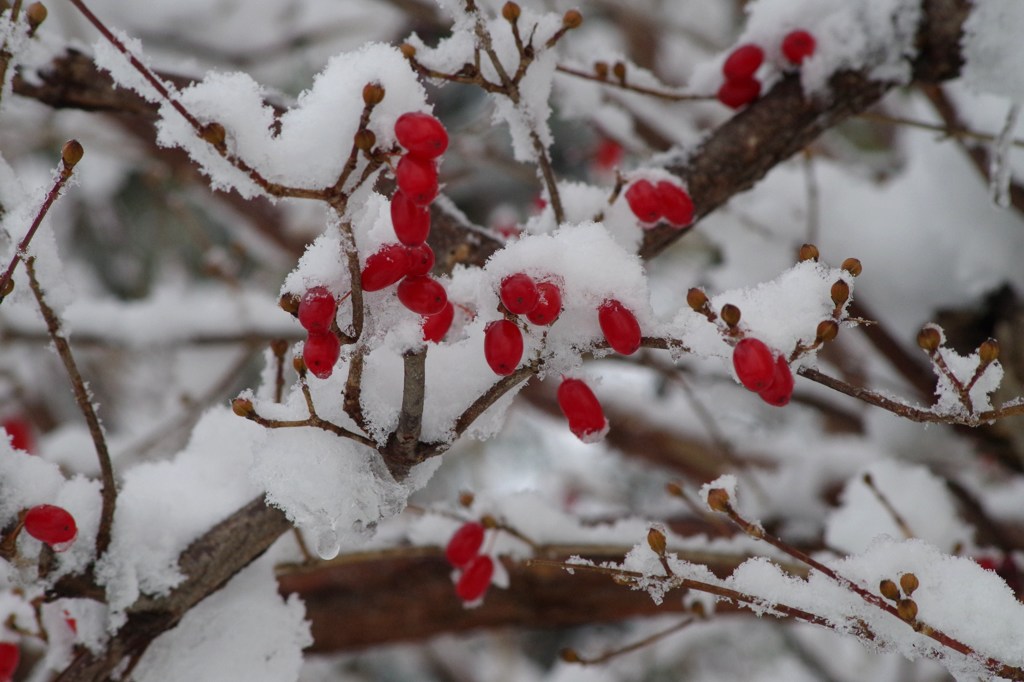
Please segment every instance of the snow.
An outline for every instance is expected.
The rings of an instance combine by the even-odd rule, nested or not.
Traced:
[[[1017,102],[1024,101],[1024,78],[1017,67],[1024,55],[1017,30],[1024,22],[1024,7],[1014,0],[986,0],[972,4],[972,9],[964,25],[964,32],[961,44],[965,60],[963,78],[968,87],[977,92],[991,93],[1007,97]]]

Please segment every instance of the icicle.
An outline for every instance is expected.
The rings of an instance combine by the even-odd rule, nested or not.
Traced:
[[[1009,108],[1004,125],[998,137],[995,141],[991,156],[989,172],[990,181],[989,188],[993,201],[1002,208],[1007,208],[1010,204],[1010,196],[1009,189],[1011,178],[1011,169],[1009,161],[1010,152],[1014,137],[1013,136],[1021,109],[1021,103],[1013,103]]]

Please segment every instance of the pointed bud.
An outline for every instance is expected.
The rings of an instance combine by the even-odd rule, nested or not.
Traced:
[[[844,280],[838,280],[831,286],[831,298],[834,304],[838,307],[843,306],[849,298],[850,292],[850,287]]]
[[[663,557],[666,552],[666,538],[664,533],[660,530],[656,528],[650,528],[648,533],[647,540],[650,547],[659,557]]]
[[[296,355],[293,359],[293,369],[301,376],[305,376],[307,369],[304,359],[301,355]]]
[[[699,288],[694,287],[688,290],[686,298],[688,305],[696,312],[702,312],[708,304],[708,296]]]
[[[892,601],[896,601],[900,599],[900,592],[894,581],[887,579],[883,579],[879,585],[879,591],[883,597]]]
[[[468,491],[460,491],[458,499],[458,503],[463,507],[468,508],[472,506],[475,500],[475,496],[472,492]]]
[[[64,144],[61,153],[61,157],[65,168],[70,169],[74,167],[82,158],[84,154],[84,150],[81,144],[76,140],[70,140]]]
[[[385,95],[385,91],[382,85],[376,82],[365,84],[362,95],[365,105],[369,107],[372,107],[380,103],[383,99]]]
[[[357,131],[354,137],[354,144],[356,148],[367,153],[373,148],[376,143],[376,138],[374,133],[367,129],[362,129]]]
[[[520,17],[521,11],[520,7],[517,3],[509,1],[511,2],[506,2],[502,9],[502,15],[504,19],[510,23],[516,23]]]
[[[850,257],[844,260],[840,268],[850,273],[854,278],[860,275],[862,271],[862,265],[859,259]]]
[[[692,614],[697,618],[702,619],[707,617],[706,609],[703,602],[699,601],[695,601],[690,605],[689,609]]]
[[[716,488],[709,491],[707,497],[707,503],[709,508],[714,511],[721,513],[727,513],[731,508],[731,504],[729,494],[724,488]]]
[[[244,398],[237,398],[232,401],[232,411],[237,415],[241,417],[249,417],[255,413],[255,409],[251,400]]]
[[[802,262],[810,260],[815,261],[819,261],[819,252],[816,246],[812,244],[803,244],[800,248],[798,254],[798,262]]]
[[[563,17],[563,26],[569,29],[573,29],[577,28],[582,24],[583,20],[582,14],[577,10],[573,9],[566,12]]]
[[[665,489],[668,494],[672,496],[682,498],[684,494],[682,487],[678,484],[674,482],[670,482],[666,484]]]
[[[915,574],[911,573],[905,573],[900,578],[900,585],[903,591],[909,598],[919,586],[919,581]]]
[[[602,61],[594,62],[594,73],[597,78],[601,80],[606,80],[608,76],[609,70],[607,63]]]
[[[999,359],[1000,349],[997,339],[989,338],[980,345],[978,349],[979,356],[982,362],[987,365]]]
[[[737,326],[741,318],[741,312],[739,308],[732,304],[726,304],[722,307],[720,315],[722,319],[728,326],[732,328]]]
[[[922,328],[917,337],[917,344],[923,349],[929,352],[933,352],[937,350],[941,343],[941,334],[935,326],[927,325]]]
[[[220,148],[225,145],[226,137],[226,131],[223,125],[217,122],[212,122],[203,126],[200,132],[200,137],[207,142],[216,148]]]
[[[816,342],[819,343],[828,342],[835,339],[839,330],[839,325],[834,319],[827,319],[820,322],[817,327],[816,334]]]
[[[626,66],[624,62],[619,61],[614,64],[612,68],[613,74],[620,83],[625,83],[626,79]]]
[[[901,599],[897,605],[897,610],[899,617],[905,621],[915,621],[918,611],[917,603],[913,600],[908,598],[906,599]]]
[[[400,51],[403,56],[407,59],[411,59],[415,57],[416,53],[416,48],[409,43],[402,43],[400,47]]]

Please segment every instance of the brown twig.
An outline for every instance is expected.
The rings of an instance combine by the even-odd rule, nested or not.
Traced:
[[[604,663],[613,658],[639,650],[649,646],[656,642],[680,631],[697,621],[695,617],[689,616],[676,624],[630,644],[606,651],[599,655],[592,657],[582,657],[573,649],[570,654],[563,650],[562,657],[565,661],[582,665],[595,665]]]
[[[610,80],[597,74],[562,65],[557,65],[556,70],[561,73],[588,80],[594,81],[604,85],[655,97],[664,100],[673,102],[690,101],[707,101],[714,100],[716,96],[673,92],[637,85],[627,82],[622,82],[615,80]]]
[[[389,469],[398,481],[404,478],[411,467],[423,460],[418,448],[421,431],[425,398],[427,346],[423,345],[417,349],[406,351],[403,355],[404,375],[402,405],[396,430],[391,434],[382,454]]]
[[[897,511],[888,498],[874,483],[873,476],[869,473],[865,473],[862,478],[864,483],[891,517],[906,539],[910,539],[916,537],[909,525],[901,514]]]

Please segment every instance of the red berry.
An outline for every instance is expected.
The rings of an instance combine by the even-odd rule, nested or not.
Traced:
[[[8,682],[13,679],[14,674],[17,670],[20,657],[20,651],[18,645],[8,642],[0,642],[0,682]]]
[[[655,223],[663,216],[661,202],[655,187],[649,181],[643,179],[633,182],[625,192],[625,197],[632,211],[642,223]]]
[[[467,564],[478,555],[484,539],[485,529],[479,522],[466,522],[453,535],[446,546],[446,558],[454,567],[460,567]]]
[[[427,275],[432,269],[435,263],[435,257],[433,251],[425,242],[417,246],[409,247],[410,265],[407,275],[412,276],[418,276]]]
[[[398,163],[395,172],[395,177],[399,190],[403,193],[415,204],[425,206],[435,198],[438,192],[438,173],[435,161],[405,154]]]
[[[24,451],[31,454],[36,451],[36,445],[32,427],[26,419],[17,416],[5,419],[0,427],[6,431],[9,437],[11,446],[15,449]]]
[[[784,358],[780,355],[776,360],[771,385],[759,392],[759,396],[766,402],[775,406],[782,407],[790,401],[794,386],[794,379],[790,367]]]
[[[337,311],[337,302],[334,295],[324,286],[316,286],[307,290],[301,299],[298,310],[298,319],[301,325],[309,332],[325,332],[329,329]]]
[[[421,315],[433,315],[442,311],[447,301],[447,295],[443,286],[437,281],[428,276],[408,276],[398,285],[397,292],[399,300],[410,310]]]
[[[424,316],[422,327],[423,333],[423,340],[437,343],[441,341],[447,333],[453,321],[454,315],[454,307],[450,301],[446,301],[444,308],[439,312],[432,315]]]
[[[411,266],[409,252],[406,247],[396,244],[387,244],[368,258],[362,272],[361,279],[363,290],[371,292],[383,289],[397,282],[407,274]]]
[[[680,186],[668,181],[658,181],[655,188],[665,219],[674,226],[680,227],[689,225],[693,220],[694,205],[688,193]]]
[[[444,153],[448,145],[448,135],[442,123],[436,118],[428,114],[416,112],[408,112],[398,118],[395,124],[395,134],[399,142],[411,155],[427,159],[433,159]]]
[[[488,555],[478,555],[470,561],[463,571],[456,584],[455,589],[456,594],[463,602],[474,602],[482,598],[489,587],[494,570],[493,560]]]
[[[733,365],[740,382],[751,391],[758,392],[764,391],[770,387],[775,375],[776,366],[775,359],[770,350],[764,343],[757,339],[751,338],[744,338],[738,342],[734,349],[733,358]]]
[[[425,242],[430,230],[430,214],[428,209],[411,201],[407,195],[401,191],[396,191],[392,198],[390,207],[393,226],[396,235],[399,241],[408,246],[416,246]]]
[[[606,339],[613,350],[624,355],[631,355],[640,347],[641,339],[641,331],[638,321],[632,312],[617,300],[608,299],[598,309],[599,324]]]
[[[310,332],[308,337],[303,347],[303,359],[309,371],[318,378],[325,379],[331,376],[335,365],[340,355],[340,340],[332,332]]]
[[[24,530],[33,537],[52,546],[69,543],[77,536],[77,527],[73,516],[63,508],[53,505],[44,504],[32,508],[27,512],[24,522]]]
[[[588,443],[600,439],[606,431],[607,423],[602,407],[594,394],[587,384],[580,379],[568,378],[563,380],[557,392],[557,401],[569,424],[570,430],[581,440]]]
[[[523,355],[524,346],[522,334],[518,326],[510,321],[502,319],[490,323],[485,327],[484,350],[485,358],[488,364],[496,374],[504,376],[512,374],[518,365]]]
[[[787,60],[796,65],[802,64],[804,60],[814,54],[816,46],[816,41],[812,34],[804,30],[798,29],[787,34],[782,41],[781,50]]]
[[[527,318],[532,324],[544,326],[552,324],[560,315],[562,308],[562,301],[561,292],[558,286],[552,282],[543,281],[536,284],[539,297],[536,307],[527,314]]]
[[[756,100],[760,93],[761,85],[759,81],[753,78],[743,78],[745,79],[726,80],[718,90],[717,97],[720,102],[734,109],[738,109]]]
[[[619,164],[623,155],[623,148],[616,142],[608,138],[602,138],[595,154],[594,162],[598,169],[603,170],[610,170]]]
[[[722,70],[727,80],[737,80],[751,78],[764,61],[764,52],[760,47],[754,44],[744,44],[733,50],[723,64]]]
[[[509,312],[516,314],[527,314],[537,306],[539,299],[539,293],[535,282],[532,277],[523,273],[517,273],[504,278],[500,284],[499,293],[502,302]]]

